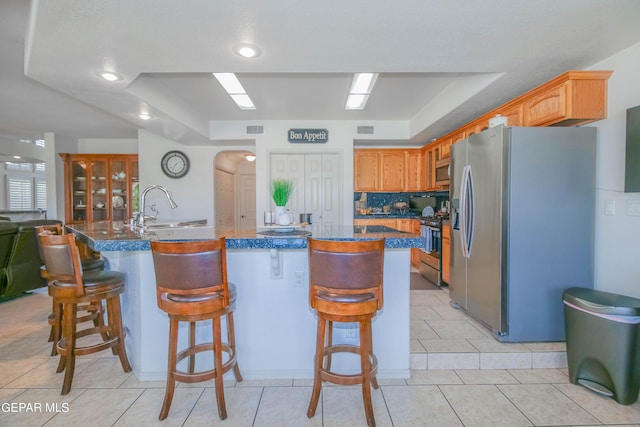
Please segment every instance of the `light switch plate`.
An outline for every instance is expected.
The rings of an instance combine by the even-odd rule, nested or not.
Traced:
[[[615,215],[615,200],[605,200],[604,205],[604,214],[607,215]]]

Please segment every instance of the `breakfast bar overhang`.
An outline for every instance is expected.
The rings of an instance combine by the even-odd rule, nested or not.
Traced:
[[[410,248],[424,248],[424,240],[417,235],[386,228],[321,226],[315,225],[305,228],[306,233],[268,237],[255,230],[215,232],[212,227],[158,228],[150,232],[138,230],[117,222],[98,222],[84,225],[68,225],[67,229],[84,243],[107,259],[110,269],[124,272],[126,276],[126,290],[122,297],[123,318],[126,334],[125,341],[128,355],[135,374],[142,381],[166,379],[169,320],[157,306],[155,278],[150,239],[173,240],[226,238],[228,277],[237,287],[238,297],[235,312],[235,329],[237,344],[237,360],[243,376],[248,379],[313,379],[313,362],[315,350],[316,316],[309,306],[307,235],[322,239],[345,240],[361,240],[385,237],[384,284],[384,306],[373,322],[373,347],[378,360],[378,377],[383,378],[408,378],[410,374]],[[335,326],[334,342],[358,343],[357,325]],[[360,365],[358,355],[347,355],[333,360],[334,367],[348,371]],[[205,321],[197,329],[197,341],[211,340],[211,327]],[[186,333],[181,333],[180,347],[186,344]],[[204,357],[196,364],[213,362]]]

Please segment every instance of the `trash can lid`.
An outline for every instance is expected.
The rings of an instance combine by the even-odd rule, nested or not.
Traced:
[[[563,293],[563,301],[567,302],[585,311],[600,314],[622,316],[640,316],[640,299],[608,292],[585,288],[575,287],[566,289]]]

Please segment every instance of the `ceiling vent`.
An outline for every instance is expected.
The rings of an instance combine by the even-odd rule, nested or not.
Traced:
[[[264,132],[264,127],[261,125],[251,125],[246,127],[246,133],[249,134],[263,134]]]
[[[374,134],[374,126],[357,126],[357,134],[361,134],[372,135]]]

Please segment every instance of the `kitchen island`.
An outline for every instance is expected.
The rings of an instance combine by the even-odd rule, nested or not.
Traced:
[[[117,222],[97,222],[84,225],[67,225],[67,229],[76,235],[78,239],[107,258],[110,269],[121,271],[126,274],[126,290],[122,297],[123,319],[127,335],[126,348],[135,374],[139,380],[164,380],[166,376],[169,319],[156,305],[155,279],[150,240],[180,240],[226,238],[228,277],[237,287],[238,295],[235,313],[238,364],[244,377],[250,379],[312,378],[315,349],[316,318],[309,306],[307,236],[314,238],[351,241],[386,237],[384,272],[384,306],[373,322],[374,349],[378,358],[380,378],[407,378],[410,374],[409,303],[410,249],[424,247],[424,240],[416,235],[382,227],[332,227],[309,226],[286,232],[271,229],[214,231],[210,226],[152,228],[142,231]],[[334,340],[339,342],[358,343],[358,335],[356,325],[336,325]],[[357,369],[360,360],[354,355],[334,356],[334,365],[339,369]],[[210,340],[211,332],[210,324],[203,322],[197,329],[198,340]],[[204,356],[196,363],[213,363]],[[181,330],[181,340],[187,335]]]

